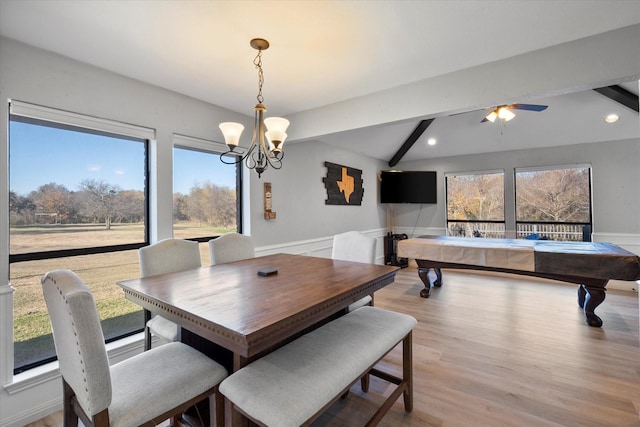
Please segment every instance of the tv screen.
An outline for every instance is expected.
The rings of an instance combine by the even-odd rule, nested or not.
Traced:
[[[381,171],[380,194],[380,203],[406,203],[433,204],[437,204],[437,180],[435,171]]]

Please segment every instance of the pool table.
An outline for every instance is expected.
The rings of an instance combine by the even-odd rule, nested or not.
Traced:
[[[422,297],[428,298],[432,287],[427,273],[433,268],[437,276],[432,286],[438,287],[442,286],[442,268],[485,270],[539,277],[578,284],[578,304],[584,309],[587,325],[600,328],[603,322],[593,311],[604,301],[606,286],[610,279],[630,281],[640,280],[640,257],[614,244],[595,242],[565,242],[541,240],[500,239],[441,236],[422,236],[398,241],[398,257],[415,259],[418,266],[418,273],[425,287],[420,293]]]

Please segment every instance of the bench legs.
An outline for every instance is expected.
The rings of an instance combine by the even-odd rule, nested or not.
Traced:
[[[407,385],[407,386],[403,393],[405,410],[410,413],[413,408],[413,376],[412,341],[412,332],[410,332],[403,341],[403,378]]]
[[[366,426],[375,426],[381,421],[384,416],[402,394],[404,399],[404,403],[405,411],[411,412],[413,408],[413,385],[412,352],[412,332],[409,332],[403,340],[403,378],[399,378],[379,370],[375,368],[371,369],[369,373],[391,383],[397,384],[397,386],[388,398],[367,423]]]
[[[370,383],[368,374],[367,374],[361,378],[361,387],[362,391],[366,393],[369,389],[369,383]]]

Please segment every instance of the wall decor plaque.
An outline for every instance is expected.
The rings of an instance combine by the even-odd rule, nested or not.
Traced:
[[[326,176],[323,180],[327,193],[327,198],[324,204],[331,205],[361,205],[364,192],[362,174],[362,170],[328,162],[323,163],[327,168],[327,172]]]

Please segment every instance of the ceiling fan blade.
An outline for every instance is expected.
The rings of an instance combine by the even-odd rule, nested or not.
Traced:
[[[548,108],[549,107],[545,105],[525,104],[513,104],[508,107],[508,108],[515,109],[533,111],[538,111],[536,112],[542,111]]]

